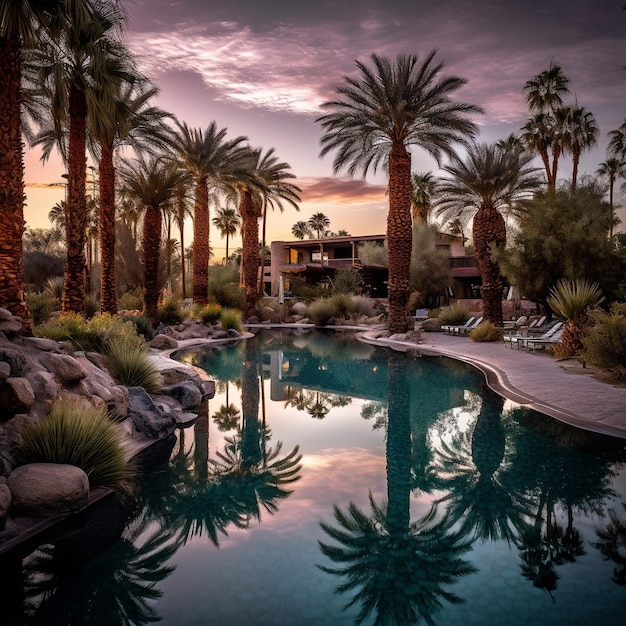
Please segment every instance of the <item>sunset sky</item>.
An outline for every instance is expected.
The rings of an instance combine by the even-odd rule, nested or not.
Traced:
[[[606,157],[607,133],[619,127],[626,116],[626,11],[622,11],[624,0],[443,0],[341,0],[132,0],[125,43],[138,57],[141,70],[161,88],[158,105],[193,127],[206,128],[214,119],[219,127],[228,127],[228,137],[247,135],[252,146],[274,147],[280,159],[289,163],[302,190],[301,210],[272,215],[268,227],[269,239],[292,239],[291,226],[320,210],[330,218],[332,230],[344,229],[354,235],[384,232],[386,215],[385,178],[381,174],[362,180],[332,175],[332,156],[319,159],[320,125],[315,123],[320,103],[332,98],[344,75],[355,75],[355,60],[366,61],[372,52],[392,58],[403,52],[423,56],[435,48],[446,73],[468,79],[457,98],[484,108],[485,114],[475,119],[480,126],[480,141],[492,142],[519,130],[529,116],[522,91],[525,82],[556,61],[571,80],[571,93],[566,102],[577,102],[593,112],[600,128],[598,147],[582,156],[580,173],[592,174]],[[27,223],[34,227],[47,226],[47,211],[63,197],[62,179],[63,165],[56,159],[41,167],[37,150],[27,152]],[[413,171],[437,171],[437,164],[417,148],[413,149]],[[224,241],[214,231],[210,238],[218,258],[223,252]],[[570,177],[571,161],[563,158],[559,177]]]

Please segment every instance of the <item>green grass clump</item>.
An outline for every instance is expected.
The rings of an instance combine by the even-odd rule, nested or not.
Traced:
[[[157,368],[150,360],[145,344],[130,345],[120,341],[113,341],[108,345],[106,353],[107,366],[111,375],[118,383],[127,387],[142,387],[149,393],[158,393],[163,385],[162,377]]]
[[[139,311],[143,310],[143,294],[141,288],[136,289],[122,294],[117,300],[117,308],[121,311]]]
[[[176,325],[181,323],[184,318],[182,311],[182,302],[180,298],[175,296],[172,296],[166,300],[160,305],[158,307],[158,316],[159,322],[168,325]]]
[[[88,474],[90,487],[103,486],[118,490],[133,477],[134,472],[128,461],[121,438],[119,427],[109,419],[104,408],[90,406],[62,397],[55,404],[50,413],[45,419],[28,423],[23,429],[18,446],[17,455],[21,464],[37,462],[67,464],[79,467]]]
[[[235,309],[227,308],[221,309],[220,318],[220,322],[223,330],[233,329],[239,332],[241,331],[241,312]]]
[[[502,337],[501,332],[495,328],[495,327],[490,321],[484,321],[476,328],[470,331],[469,336],[474,342],[492,342],[499,341]]]
[[[48,321],[54,311],[60,310],[60,301],[55,296],[45,292],[40,293],[30,293],[26,294],[25,298],[27,306],[32,316],[34,325],[38,326]]]
[[[439,317],[444,325],[462,325],[469,319],[470,315],[466,308],[460,305],[452,304],[441,309]]]
[[[218,304],[207,304],[195,313],[194,317],[199,321],[205,324],[214,324],[220,321],[222,310],[221,306]]]
[[[580,358],[583,362],[606,371],[614,378],[618,380],[626,380],[626,307],[622,304],[617,304],[612,306],[610,314],[597,308],[590,313],[591,326],[586,329],[586,335],[583,339],[583,350]]]
[[[357,308],[349,295],[345,294],[337,294],[326,298],[319,298],[312,302],[308,310],[309,317],[315,325],[322,326],[328,324],[331,318],[340,319],[345,319],[355,313]]]

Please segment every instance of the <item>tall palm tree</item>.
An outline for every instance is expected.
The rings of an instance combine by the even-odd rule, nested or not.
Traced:
[[[181,280],[181,285],[182,297],[185,298],[187,293],[186,270],[186,255],[184,231],[185,222],[187,218],[193,215],[193,211],[188,202],[188,186],[189,181],[185,180],[177,189],[175,195],[175,204],[173,209],[174,220],[178,228],[180,237]]]
[[[186,174],[171,161],[165,159],[140,155],[136,160],[123,160],[120,176],[125,195],[136,199],[145,209],[143,225],[143,267],[144,311],[154,325],[158,323],[158,313],[157,309],[159,293],[158,272],[162,232],[162,212],[168,203],[172,202],[178,186]]]
[[[506,225],[501,211],[514,210],[516,203],[538,187],[539,181],[536,168],[530,167],[532,155],[520,152],[514,148],[500,147],[494,144],[474,144],[468,147],[465,160],[455,156],[450,163],[442,168],[451,176],[439,183],[440,198],[438,202],[440,213],[452,211],[456,214],[459,210],[473,212],[473,240],[478,268],[482,279],[481,291],[484,317],[498,326],[502,326],[502,297],[504,285],[497,262],[493,257],[494,248],[503,248],[506,242]]]
[[[626,118],[625,120],[618,129],[609,132],[608,135],[610,138],[607,150],[608,154],[614,157],[624,160],[626,159]]]
[[[189,128],[186,123],[177,123],[178,135],[173,147],[182,165],[192,176],[195,184],[193,262],[193,302],[204,306],[208,300],[208,269],[210,256],[209,245],[210,220],[209,209],[209,187],[219,186],[222,178],[230,168],[233,162],[242,151],[242,144],[247,138],[240,136],[232,140],[226,140],[227,129],[219,129],[214,121],[205,130]]]
[[[566,130],[564,140],[564,147],[572,156],[573,167],[572,172],[572,190],[575,191],[577,182],[581,152],[592,147],[597,143],[597,138],[599,131],[595,118],[592,113],[582,106],[575,105],[566,108],[566,119],[565,124]]]
[[[21,83],[22,77],[22,49],[34,44],[37,38],[37,26],[42,18],[46,21],[46,11],[53,13],[59,11],[63,2],[46,2],[42,0],[18,0],[11,2],[1,2],[0,7],[0,81],[2,87],[0,93],[0,228],[0,305],[22,318],[23,329],[28,332],[32,327],[32,320],[24,299],[23,286],[22,241],[24,230],[24,172],[21,111],[22,99]]]
[[[310,227],[308,223],[304,221],[297,221],[292,227],[291,232],[297,239],[302,240],[306,237],[311,237],[311,231]]]
[[[30,109],[34,119],[43,128],[33,142],[44,146],[42,158],[47,160],[54,146],[58,146],[67,165],[68,175],[66,214],[67,259],[65,269],[62,312],[84,312],[85,276],[86,267],[85,250],[87,219],[86,178],[87,121],[90,110],[97,117],[109,109],[112,100],[108,97],[129,75],[130,68],[126,51],[117,38],[121,31],[123,16],[116,3],[88,3],[85,12],[82,7],[68,11],[53,34],[44,34],[36,49],[31,54],[30,76],[39,92],[33,95],[39,106]]]
[[[103,101],[108,98],[109,104],[104,110],[90,110],[88,128],[92,145],[92,154],[98,160],[100,203],[99,222],[101,258],[101,269],[100,300],[102,312],[113,314],[117,313],[115,270],[115,172],[113,160],[115,150],[124,145],[132,146],[135,150],[150,149],[152,144],[163,147],[170,133],[165,121],[169,114],[149,104],[159,90],[149,84],[143,76],[136,74],[130,76],[131,81],[123,83],[111,93],[105,93],[111,86],[106,83],[102,97]]]
[[[620,158],[613,157],[607,159],[601,163],[596,171],[597,175],[607,179],[609,183],[609,200],[611,215],[609,230],[609,238],[612,239],[615,222],[614,199],[614,187],[616,179],[618,175],[624,178],[624,168],[626,165],[626,161]]]
[[[534,113],[522,129],[521,139],[529,149],[541,157],[546,173],[549,190],[555,191],[556,185],[558,162],[563,150],[562,138],[564,125],[567,117],[566,110],[563,106],[563,95],[569,93],[569,79],[562,70],[561,66],[552,62],[548,68],[526,82],[523,89],[530,111]]]
[[[418,145],[438,160],[442,154],[452,154],[454,144],[464,142],[476,133],[476,126],[469,115],[480,112],[478,107],[451,99],[451,95],[466,83],[465,79],[440,75],[444,64],[435,62],[435,51],[420,61],[416,55],[400,55],[394,60],[372,54],[370,66],[358,61],[359,78],[344,77],[344,84],[337,89],[339,99],[322,104],[327,113],[318,119],[323,128],[321,156],[336,151],[333,167],[335,173],[345,168],[351,176],[360,169],[364,175],[371,169],[375,172],[380,166],[389,168],[389,209],[387,219],[387,235],[389,254],[389,329],[391,333],[404,332],[408,329],[407,306],[410,284],[409,273],[412,241],[411,208],[411,145]]]
[[[309,217],[308,224],[310,230],[315,232],[319,240],[325,233],[328,229],[330,225],[330,220],[324,213],[318,212]]]
[[[213,223],[220,232],[221,236],[226,238],[225,260],[228,262],[229,256],[229,240],[230,236],[235,235],[241,223],[239,216],[236,209],[231,207],[221,207],[217,209],[217,215],[212,219]]]
[[[433,176],[432,172],[418,173],[413,173],[411,178],[412,186],[412,194],[411,203],[413,223],[420,223],[427,224],[428,222],[432,206],[432,201],[436,186],[436,181]]]

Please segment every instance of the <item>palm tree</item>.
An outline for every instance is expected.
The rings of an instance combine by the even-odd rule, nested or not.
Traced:
[[[432,206],[432,199],[435,192],[436,182],[431,172],[419,173],[413,173],[411,179],[413,191],[411,201],[413,224],[420,223],[427,224],[428,222]]]
[[[165,159],[140,155],[136,160],[122,160],[123,167],[120,171],[120,178],[126,195],[137,200],[145,209],[143,228],[144,311],[154,325],[158,324],[158,312],[157,308],[159,295],[158,272],[161,243],[162,223],[162,212],[175,196],[176,190],[186,174],[172,162]]]
[[[169,115],[163,111],[149,104],[157,93],[157,88],[150,86],[145,77],[135,74],[129,82],[124,83],[108,94],[104,90],[101,94],[103,103],[108,98],[109,105],[98,110],[90,110],[88,127],[92,143],[92,153],[98,162],[100,202],[99,222],[101,258],[101,279],[100,292],[101,312],[113,314],[117,313],[115,265],[115,171],[113,160],[115,150],[120,146],[129,145],[136,150],[151,149],[151,144],[163,147],[170,132],[164,121]],[[110,89],[110,84],[106,83],[105,89]]]
[[[389,254],[389,329],[391,333],[404,332],[408,329],[407,306],[410,284],[409,274],[412,240],[411,213],[411,154],[408,148],[412,145],[420,146],[438,160],[443,153],[452,154],[453,144],[464,142],[476,133],[476,125],[468,118],[471,114],[481,112],[479,108],[469,104],[453,101],[450,96],[466,83],[463,78],[441,75],[443,64],[434,62],[435,52],[431,52],[420,62],[415,55],[400,55],[393,61],[375,54],[371,56],[372,67],[358,61],[359,79],[344,77],[344,84],[337,89],[340,98],[321,105],[328,113],[318,118],[323,128],[321,156],[336,151],[333,167],[335,172],[345,168],[351,176],[360,169],[364,175],[371,169],[375,172],[380,166],[389,168],[389,208],[387,220],[387,235]]]
[[[192,216],[193,212],[188,201],[188,186],[189,181],[185,180],[177,187],[175,195],[175,204],[172,210],[174,219],[179,231],[180,239],[181,278],[181,287],[182,297],[185,298],[187,293],[186,284],[187,286],[186,277],[187,273],[186,268],[186,255],[187,251],[185,248],[184,227],[187,217]]]
[[[0,93],[0,228],[0,304],[22,319],[23,330],[27,331],[32,328],[32,320],[24,299],[23,286],[22,241],[24,230],[24,168],[22,142],[22,121],[21,116],[22,94],[21,86],[22,74],[22,49],[34,44],[37,38],[37,28],[40,18],[46,17],[45,11],[54,14],[62,8],[62,1],[46,2],[42,0],[18,0],[10,2],[1,2],[0,7],[0,82],[2,86]]]
[[[324,214],[320,212],[317,212],[310,217],[308,221],[308,226],[312,232],[314,230],[319,240],[322,237],[330,226],[330,219]]]
[[[530,110],[535,113],[522,129],[521,139],[529,149],[541,157],[546,173],[549,190],[554,191],[557,177],[558,161],[563,150],[562,138],[564,125],[567,118],[566,108],[562,107],[563,103],[562,96],[568,93],[570,80],[564,73],[561,66],[552,62],[549,68],[540,73],[525,84],[523,90]]]
[[[608,158],[601,163],[596,171],[597,175],[608,179],[609,185],[609,200],[611,215],[609,235],[609,238],[612,239],[615,222],[614,199],[614,187],[617,176],[624,177],[624,167],[626,163],[623,159],[615,157]]]
[[[311,237],[311,231],[310,227],[308,223],[304,221],[298,221],[293,225],[291,230],[293,235],[298,239],[302,240],[306,237]]]
[[[626,158],[626,118],[625,120],[618,129],[609,132],[608,135],[610,138],[607,151],[611,156],[625,160]]]
[[[516,203],[538,187],[539,181],[536,168],[529,167],[533,156],[512,148],[476,143],[468,147],[465,161],[453,156],[452,162],[443,168],[451,177],[440,182],[439,189],[441,196],[438,203],[440,213],[452,211],[456,214],[461,210],[473,212],[473,240],[478,268],[482,277],[481,293],[485,318],[498,326],[502,326],[502,297],[504,286],[498,262],[493,258],[494,248],[503,248],[506,242],[506,225],[501,211],[513,210]]]
[[[592,113],[583,107],[578,105],[566,108],[566,120],[565,125],[566,129],[564,141],[564,148],[571,153],[573,162],[572,177],[572,190],[575,191],[577,182],[579,162],[582,151],[590,148],[596,144],[599,130],[595,118]]]
[[[174,148],[183,166],[193,178],[195,184],[193,262],[193,302],[204,306],[208,300],[208,269],[210,256],[209,245],[210,218],[209,213],[209,186],[219,186],[222,178],[240,154],[245,137],[240,136],[232,140],[226,141],[227,129],[218,130],[216,123],[212,122],[205,130],[189,128],[186,123],[177,123],[178,135]]]
[[[84,273],[86,268],[85,253],[87,218],[86,191],[86,171],[87,121],[90,110],[97,118],[102,111],[108,110],[111,101],[108,96],[129,76],[130,68],[126,51],[116,38],[121,29],[123,18],[116,4],[100,3],[85,3],[87,10],[79,4],[71,3],[64,5],[67,11],[54,33],[43,34],[38,46],[31,54],[29,77],[35,84],[36,91],[33,95],[34,106],[30,108],[31,115],[42,128],[33,143],[44,145],[42,160],[48,158],[54,146],[58,146],[67,165],[68,175],[66,214],[67,260],[65,270],[62,312],[83,312],[85,289]]]
[[[220,232],[221,236],[226,238],[225,260],[228,262],[229,256],[229,237],[235,235],[241,223],[241,221],[235,208],[230,207],[217,208],[217,215],[212,219],[213,223]]]

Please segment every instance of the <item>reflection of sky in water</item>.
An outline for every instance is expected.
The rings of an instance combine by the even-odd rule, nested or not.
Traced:
[[[440,595],[441,610],[431,612],[435,625],[465,625],[621,624],[626,589],[610,581],[615,563],[605,560],[594,546],[596,528],[607,524],[606,511],[611,507],[625,520],[626,487],[623,473],[612,480],[613,496],[606,495],[612,484],[607,471],[619,465],[589,453],[575,452],[537,432],[548,427],[571,437],[572,431],[555,426],[554,422],[493,398],[474,371],[449,360],[406,359],[392,372],[388,352],[323,335],[310,353],[307,336],[282,345],[274,335],[262,353],[264,379],[258,412],[249,419],[265,420],[271,431],[268,449],[282,442],[282,457],[298,445],[302,456],[298,481],[285,487],[294,493],[277,501],[274,515],[261,508],[260,520],[252,519],[245,530],[228,523],[225,534],[218,533],[219,549],[204,532],[189,537],[169,562],[176,569],[157,585],[163,596],[152,604],[165,625],[191,626],[211,624],[238,625],[352,625],[361,605],[342,611],[352,594],[339,595],[333,592],[346,579],[323,572],[318,565],[332,566],[318,542],[333,543],[319,522],[337,527],[332,508],[336,505],[345,513],[351,501],[366,515],[372,514],[368,498],[370,492],[377,504],[404,502],[402,487],[388,490],[388,473],[401,477],[408,467],[412,473],[412,491],[406,501],[410,522],[417,524],[441,499],[430,525],[436,528],[457,502],[466,503],[441,536],[448,537],[463,528],[470,550],[459,556],[477,570],[442,586],[464,601],[453,605]],[[515,538],[477,539],[476,520],[498,515],[513,518],[522,501],[529,503],[528,526],[538,525],[546,535],[546,511],[562,530],[568,528],[567,502],[572,504],[574,527],[583,537],[585,554],[551,567],[559,576],[553,589],[540,588],[522,576],[520,555]],[[211,359],[195,356],[218,382],[228,380],[209,402],[208,457],[216,460],[237,431],[220,432],[213,417],[224,404],[234,404],[242,413],[243,399],[236,375],[245,359],[251,360],[255,351],[238,346],[211,352]],[[419,565],[418,572],[385,592],[397,607],[418,590],[424,577],[441,568],[443,549],[436,541],[427,550],[432,563]],[[322,420],[294,407],[299,399],[310,403],[336,400],[341,392],[347,397],[345,406],[331,406]],[[386,449],[402,442],[402,436],[411,437],[409,458],[387,465]],[[207,442],[194,434],[199,425],[184,430],[184,449],[197,463],[202,457],[194,447]],[[409,419],[383,403],[390,387],[400,390]],[[195,506],[193,489],[202,482],[197,477],[185,483],[193,496],[184,500],[191,513]],[[396,549],[392,540],[380,551],[382,562]],[[391,515],[377,529],[393,534]],[[374,555],[377,542],[369,540],[363,555]],[[168,500],[168,493],[155,491],[151,497]],[[601,454],[624,457],[606,447]],[[375,624],[376,610],[363,624]],[[403,529],[395,544],[404,544]],[[347,393],[352,380],[357,392]]]

